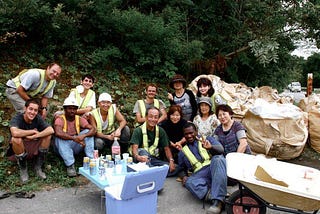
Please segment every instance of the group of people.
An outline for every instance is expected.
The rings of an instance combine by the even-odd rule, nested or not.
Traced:
[[[45,179],[46,175],[41,169],[49,149],[52,136],[54,136],[53,148],[62,158],[66,166],[68,176],[76,176],[75,161],[74,155],[84,151],[86,156],[93,158],[94,149],[102,150],[106,147],[110,147],[115,138],[119,139],[122,152],[130,152],[135,162],[145,162],[152,166],[169,165],[168,177],[176,175],[183,185],[198,199],[207,200],[212,203],[206,213],[220,213],[227,190],[228,178],[226,172],[226,164],[225,155],[231,152],[240,152],[251,153],[246,138],[245,130],[241,123],[234,120],[232,108],[225,104],[215,106],[214,99],[214,89],[209,78],[200,78],[197,83],[198,92],[196,96],[186,88],[187,83],[183,76],[178,74],[171,79],[169,84],[174,93],[167,93],[170,104],[168,111],[164,102],[156,98],[158,87],[154,84],[149,84],[145,89],[146,98],[136,101],[133,111],[136,116],[136,123],[131,136],[126,120],[112,100],[111,95],[105,92],[100,94],[96,103],[96,95],[92,89],[95,80],[92,75],[84,75],[79,86],[71,90],[69,96],[63,101],[63,111],[54,113],[53,127],[45,121],[48,109],[48,99],[52,97],[56,81],[61,72],[61,67],[56,63],[51,63],[46,70],[36,69],[27,69],[20,72],[18,76],[8,81],[6,93],[18,114],[12,118],[10,125],[11,138],[10,144],[20,169],[20,178],[23,183],[28,182],[27,157],[36,156],[35,171],[38,177]]]

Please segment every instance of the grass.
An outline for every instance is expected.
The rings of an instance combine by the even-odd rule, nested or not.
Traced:
[[[51,189],[57,187],[70,187],[80,185],[82,181],[75,178],[69,178],[66,173],[66,168],[63,161],[55,154],[52,151],[48,153],[47,159],[44,165],[43,170],[47,176],[47,180],[42,180],[38,178],[35,174],[33,170],[32,164],[32,160],[28,160],[28,167],[29,181],[25,184],[21,184],[19,172],[19,168],[16,162],[9,161],[7,158],[3,158],[0,161],[0,178],[2,181],[0,184],[0,189],[7,192],[28,191],[38,191],[44,189]],[[82,161],[81,155],[76,158],[76,166],[79,167],[82,165]]]

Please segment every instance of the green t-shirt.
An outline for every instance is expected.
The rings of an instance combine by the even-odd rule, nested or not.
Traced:
[[[138,127],[134,129],[130,142],[132,144],[137,144],[139,148],[143,148],[143,136],[141,127]],[[158,148],[163,148],[169,145],[169,140],[167,135],[163,128],[159,127],[159,139]],[[155,128],[154,131],[149,131],[147,128],[148,143],[149,147],[153,145],[155,137]]]

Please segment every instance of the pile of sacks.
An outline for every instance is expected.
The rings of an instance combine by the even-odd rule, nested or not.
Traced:
[[[303,111],[308,113],[308,120],[309,134],[309,138],[310,144],[313,149],[319,153],[320,153],[320,102],[320,95],[314,94],[311,95],[301,100],[298,105]]]
[[[215,105],[225,103],[231,106],[234,112],[234,119],[238,120],[244,125],[247,131],[248,142],[254,154],[263,154],[284,160],[291,159],[300,156],[308,139],[308,113],[293,104],[293,98],[289,96],[287,97],[280,97],[276,89],[266,86],[251,88],[242,83],[234,84],[229,84],[223,81],[218,77],[214,75],[200,75],[189,84],[189,89],[196,93],[197,89],[196,83],[199,78],[205,77],[210,79],[215,90]],[[319,119],[318,124],[320,124],[320,112],[318,109]],[[317,138],[320,142],[320,133]]]

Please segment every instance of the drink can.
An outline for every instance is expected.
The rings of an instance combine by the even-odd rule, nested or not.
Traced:
[[[133,162],[133,158],[132,157],[128,157],[127,160],[127,164],[132,164]]]
[[[94,151],[93,155],[94,159],[98,159],[99,158],[99,154],[98,150],[94,150]]]
[[[112,160],[112,156],[110,155],[106,155],[106,157],[107,161],[111,161]]]
[[[89,160],[90,162],[89,157],[84,157],[83,160],[83,166],[84,170],[89,170]]]
[[[90,175],[93,176],[97,174],[97,171],[96,164],[95,160],[91,161],[90,162],[90,166],[89,164],[90,170]]]

